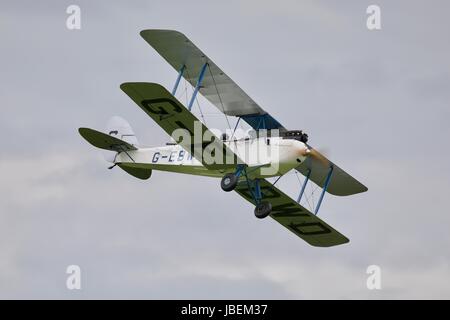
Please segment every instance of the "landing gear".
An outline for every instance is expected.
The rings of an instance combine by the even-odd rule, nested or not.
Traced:
[[[229,192],[233,190],[234,190],[237,185],[239,178],[236,174],[232,173],[228,173],[222,178],[221,183],[221,187],[223,191]]]
[[[260,180],[256,178],[253,182],[254,189],[254,193],[252,192],[256,206],[254,212],[255,216],[260,219],[262,219],[266,217],[271,213],[272,207],[271,203],[266,201],[261,201],[262,199],[262,194],[260,184]]]
[[[257,218],[262,219],[268,216],[272,212],[272,207],[271,203],[266,201],[262,201],[263,195],[261,191],[260,180],[258,179],[249,179],[245,166],[239,165],[237,168],[235,173],[228,173],[224,175],[221,181],[221,187],[224,191],[229,192],[235,189],[239,181],[239,179],[242,173],[244,174],[248,189],[252,198],[254,203],[256,204],[255,208],[254,213]]]
[[[266,218],[269,214],[270,215],[272,208],[272,206],[270,202],[263,201],[263,202],[258,203],[255,208],[254,213],[257,218],[260,219]]]
[[[243,165],[238,165],[235,173],[228,173],[222,178],[221,183],[221,187],[224,191],[229,192],[235,189],[239,181],[239,177],[240,177],[243,171],[245,171],[245,166]]]

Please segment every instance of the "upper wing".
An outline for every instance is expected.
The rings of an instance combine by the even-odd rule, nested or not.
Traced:
[[[223,142],[210,131],[188,110],[170,93],[166,89],[160,85],[155,83],[141,83],[124,83],[120,86],[122,90],[179,144],[194,157],[202,163],[206,168],[211,169],[233,168],[239,163],[243,163]],[[174,136],[174,131],[178,129],[184,129],[182,133],[187,133],[188,137],[178,135]],[[209,151],[212,151],[214,158],[208,158]]]
[[[91,144],[96,147],[107,150],[119,152],[134,150],[137,150],[137,148],[131,144],[127,142],[104,133],[99,131],[88,128],[79,128],[79,132],[82,137]]]
[[[177,31],[169,30],[143,30],[140,34],[170,65],[178,71],[185,65],[185,71],[182,76],[194,87],[197,82],[197,78],[203,65],[208,62],[208,69],[204,76],[199,92],[204,96],[222,112],[231,116],[239,116],[255,129],[274,129],[287,130],[280,123],[264,110],[254,101],[228,76],[183,34]],[[337,166],[329,161],[334,167],[328,190],[329,193],[337,195],[348,195],[367,191],[366,187]],[[312,169],[310,179],[323,188],[329,166],[325,165],[316,159],[310,159],[296,169],[306,176],[308,169]]]
[[[183,34],[177,31],[169,30],[143,30],[140,34],[170,65],[178,71],[184,66],[185,70],[183,76],[192,86],[196,86],[198,76],[204,64],[208,62],[208,70],[206,70],[199,92],[221,111],[227,115],[240,117],[255,129],[262,128],[259,123],[264,120],[264,129],[285,129],[282,125],[265,111],[252,99],[228,76]],[[264,114],[263,118],[259,117]]]
[[[333,166],[333,170],[327,190],[331,194],[339,196],[346,196],[364,192],[369,189],[361,183],[335,164],[322,155],[320,155],[322,161],[316,158],[309,157],[299,166],[295,169],[304,175],[307,176],[310,169],[310,179],[321,187],[324,187],[325,181],[330,169],[330,166]]]
[[[298,203],[289,197],[266,180],[260,179],[260,186],[264,201],[269,201],[272,205],[272,212],[270,216],[284,226],[311,245],[321,247],[328,247],[348,243],[348,239]],[[235,190],[245,199],[254,204],[255,202],[248,187],[246,181],[240,181]]]

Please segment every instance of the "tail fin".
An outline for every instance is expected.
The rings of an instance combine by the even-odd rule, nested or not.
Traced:
[[[106,133],[109,135],[122,140],[136,147],[139,143],[129,123],[124,119],[118,116],[113,116],[108,122],[106,129]]]
[[[143,168],[132,163],[116,163],[115,161],[117,153],[137,150],[138,141],[131,127],[127,121],[117,116],[113,116],[109,121],[107,125],[106,133],[88,128],[79,128],[80,135],[88,142],[92,145],[103,150],[114,151],[113,153],[109,152],[104,154],[105,160],[115,164],[108,168],[112,169],[117,164],[118,166],[129,174],[140,179],[147,179],[151,176],[152,170],[147,168]],[[130,157],[131,160],[135,161]]]
[[[129,123],[119,116],[113,116],[108,122],[106,128],[105,133],[87,128],[79,128],[80,135],[91,144],[96,147],[106,150],[119,152],[124,151],[135,150],[137,149],[138,141]],[[107,152],[103,152],[103,156],[107,162],[114,163],[116,155],[116,153]]]

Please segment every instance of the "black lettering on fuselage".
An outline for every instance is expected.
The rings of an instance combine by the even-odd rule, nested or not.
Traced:
[[[154,163],[158,162],[160,156],[160,152],[155,152],[152,159],[152,163]]]

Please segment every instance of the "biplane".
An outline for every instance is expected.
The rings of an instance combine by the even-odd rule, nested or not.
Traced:
[[[154,170],[221,178],[221,190],[228,192],[234,191],[255,206],[254,213],[257,218],[271,217],[311,245],[322,247],[334,246],[350,242],[347,238],[322,220],[317,215],[325,194],[329,193],[338,196],[346,196],[368,191],[365,186],[308,144],[308,135],[301,130],[289,130],[255,102],[223,71],[182,33],[170,30],[144,30],[140,34],[178,73],[173,89],[169,91],[157,83],[129,82],[121,84],[120,88],[152,119],[171,137],[171,141],[160,147],[141,147],[131,127],[123,118],[115,117],[110,121],[106,133],[88,128],[79,128],[80,135],[94,146],[103,149],[113,151],[110,168],[117,166],[136,178],[148,179]],[[236,117],[236,128],[239,122],[244,122],[251,128],[253,135],[241,138],[224,134],[220,136],[215,134],[191,112],[198,93],[202,95],[222,113],[229,117]],[[278,178],[295,169],[305,177],[297,199],[292,199],[280,190],[268,178]],[[306,185],[310,180],[323,189],[313,211],[308,210],[300,204]],[[182,77],[193,87],[193,93],[187,105],[183,105],[175,96]]]

